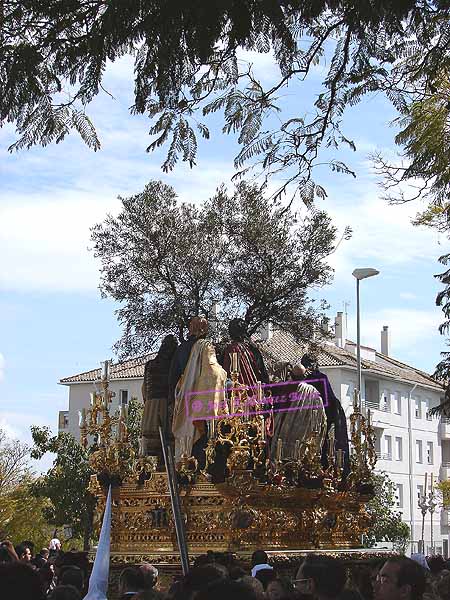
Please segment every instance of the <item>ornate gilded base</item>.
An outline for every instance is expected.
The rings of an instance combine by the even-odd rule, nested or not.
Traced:
[[[251,471],[236,471],[224,484],[213,484],[205,481],[182,487],[180,493],[190,555],[197,555],[209,551],[251,552],[259,548],[267,550],[347,549],[360,547],[362,534],[370,526],[370,519],[365,509],[366,498],[353,492],[291,487],[260,484],[254,479]],[[111,548],[113,554],[121,557],[121,562],[127,562],[126,556],[146,556],[153,562],[172,564],[175,559],[178,563],[178,552],[166,473],[157,472],[142,484],[127,482],[113,489]],[[99,500],[96,515],[99,527],[105,501],[105,494],[94,475],[90,488]]]

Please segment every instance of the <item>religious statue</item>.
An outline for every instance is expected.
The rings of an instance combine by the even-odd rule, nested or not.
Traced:
[[[189,324],[189,333],[188,338],[179,345],[174,355],[170,366],[169,377],[169,397],[174,401],[175,393],[175,389],[184,371],[189,359],[191,351],[197,340],[205,337],[208,330],[208,323],[205,317],[196,317],[192,318]]]
[[[300,455],[305,452],[307,442],[313,431],[317,436],[317,443],[319,447],[323,445],[326,433],[326,417],[321,397],[315,388],[304,380],[306,372],[305,367],[300,364],[284,370],[290,371],[291,379],[272,387],[272,394],[274,409],[274,426],[271,447],[271,459],[275,458],[282,447],[282,454],[284,458],[297,459],[296,453]]]
[[[239,372],[239,383],[254,389],[258,382],[269,383],[269,378],[261,352],[250,340],[247,329],[247,324],[243,319],[237,318],[230,321],[228,329],[231,341],[224,349],[222,363],[225,370],[231,376],[233,355],[237,357],[237,369]]]
[[[227,415],[228,411],[225,394],[225,388],[227,376],[226,372],[217,361],[214,347],[209,340],[198,339],[192,347],[187,364],[175,390],[175,404],[172,428],[175,439],[175,459],[177,463],[183,454],[189,456],[194,456],[198,461],[200,470],[205,466],[205,450],[207,442],[206,423],[214,424],[214,417]]]
[[[159,462],[162,463],[162,452],[159,431],[160,422],[169,440],[171,436],[171,424],[174,404],[170,402],[168,391],[168,375],[171,362],[178,345],[175,335],[167,335],[163,340],[156,356],[145,364],[142,392],[144,407],[141,429],[142,435],[142,454],[158,456]]]
[[[318,366],[310,356],[304,355],[301,360],[302,365],[307,369],[306,374],[311,383],[319,393],[323,400],[326,417],[327,427],[327,436],[324,444],[322,448],[322,465],[325,469],[328,465],[328,433],[333,425],[334,426],[335,436],[335,451],[341,450],[344,452],[343,465],[343,474],[344,478],[348,475],[350,468],[349,441],[347,426],[347,420],[343,409],[341,403],[334,393],[327,375],[320,371]]]

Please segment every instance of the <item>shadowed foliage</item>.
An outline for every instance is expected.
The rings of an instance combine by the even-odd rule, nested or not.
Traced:
[[[74,129],[93,150],[100,148],[100,141],[85,109],[103,88],[102,83],[107,63],[128,54],[134,58],[134,101],[131,111],[151,118],[149,151],[164,145],[168,148],[163,170],[171,170],[179,159],[194,165],[197,152],[197,137],[210,138],[206,117],[212,112],[223,112],[223,132],[236,134],[241,147],[234,164],[242,172],[255,165],[268,177],[282,171],[286,176],[276,192],[281,193],[292,182],[306,204],[325,196],[325,190],[314,182],[312,173],[316,164],[327,164],[332,171],[354,174],[336,155],[341,144],[354,148],[354,143],[341,130],[341,121],[345,108],[358,102],[365,94],[381,90],[401,113],[410,102],[417,101],[448,64],[450,36],[449,7],[446,0],[239,0],[189,1],[142,0],[134,2],[105,2],[101,0],[56,0],[50,3],[39,0],[5,0],[2,4],[0,56],[0,122],[14,122],[19,136],[11,150],[59,141]],[[305,80],[322,59],[324,76],[314,106],[300,106],[294,118],[278,121],[275,128],[266,127],[287,87]],[[272,54],[279,69],[279,78],[265,90],[242,51]]]
[[[122,357],[139,354],[155,348],[160,337],[171,331],[183,340],[190,317],[201,314],[213,318],[213,307],[219,304],[222,322],[239,315],[245,319],[250,333],[255,333],[264,323],[271,321],[274,325],[291,332],[297,339],[310,341],[319,328],[323,304],[312,301],[308,294],[313,289],[322,287],[331,281],[332,270],[325,261],[336,247],[336,230],[324,211],[306,211],[306,216],[301,217],[276,201],[267,199],[263,189],[241,182],[230,195],[222,186],[211,199],[196,205],[179,202],[173,189],[164,183],[152,181],[141,193],[122,199],[122,209],[117,218],[109,215],[91,231],[96,256],[101,259],[101,291],[121,304],[117,314],[124,328],[123,338],[115,345]]]

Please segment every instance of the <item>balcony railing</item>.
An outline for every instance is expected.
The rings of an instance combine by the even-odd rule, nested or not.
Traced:
[[[440,422],[443,424],[450,424],[450,418],[448,417],[441,417]]]
[[[384,412],[390,412],[390,410],[388,404],[379,401],[367,400],[365,404],[366,404],[367,408],[369,408],[372,410],[378,410]]]
[[[380,451],[376,451],[376,455],[379,460],[392,460],[392,454],[386,453],[384,453]]]

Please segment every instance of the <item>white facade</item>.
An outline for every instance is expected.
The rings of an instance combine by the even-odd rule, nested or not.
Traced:
[[[417,552],[422,538],[422,514],[418,504],[419,493],[423,493],[426,472],[428,492],[432,473],[435,482],[450,478],[450,421],[428,415],[428,409],[440,404],[442,393],[436,386],[410,383],[401,379],[389,378],[373,371],[362,369],[362,405],[371,410],[373,424],[376,434],[377,470],[386,472],[397,487],[397,507],[411,531],[411,552]],[[434,552],[449,557],[449,513],[438,505],[433,516],[433,537],[431,533],[431,521],[429,511],[425,518],[424,539],[425,553],[430,554],[434,545]],[[327,375],[335,393],[340,399],[347,416],[351,415],[353,394],[357,384],[357,373],[355,367],[322,367]],[[369,348],[362,348],[362,358],[383,364],[383,358]],[[347,344],[345,349],[351,352],[355,350],[354,344]]]
[[[59,416],[59,431],[64,431],[72,434],[76,439],[80,439],[79,422],[79,415],[82,408],[88,409],[90,405],[90,394],[95,391],[99,392],[101,389],[99,383],[89,382],[73,382],[68,384],[69,390],[69,411],[60,411]],[[113,412],[118,408],[120,404],[127,404],[131,398],[135,398],[142,402],[142,394],[141,390],[143,378],[128,379],[111,379],[109,388],[114,394],[112,399],[111,410]]]

